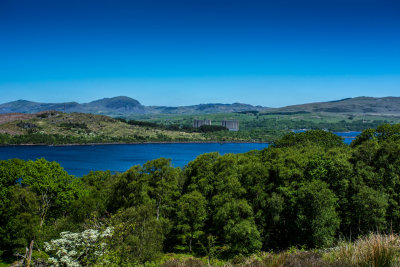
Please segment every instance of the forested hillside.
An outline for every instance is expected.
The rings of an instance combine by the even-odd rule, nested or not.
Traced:
[[[168,159],[157,159],[140,166],[134,166],[124,173],[92,172],[79,178],[68,175],[57,163],[40,159],[35,161],[9,160],[0,162],[0,247],[2,258],[9,261],[15,260],[14,254],[26,255],[26,248],[33,247],[32,261],[65,264],[69,266],[91,265],[130,266],[152,262],[156,265],[175,266],[167,259],[175,256],[166,253],[191,254],[213,265],[223,261],[233,264],[250,255],[261,255],[260,251],[281,251],[298,246],[310,251],[308,255],[322,266],[359,266],[349,257],[338,258],[339,249],[324,250],[338,245],[339,240],[344,238],[350,240],[375,232],[400,232],[400,125],[383,125],[377,128],[365,131],[349,146],[343,144],[339,136],[323,131],[309,131],[302,133],[291,133],[264,150],[235,155],[213,153],[201,155],[182,169],[173,167]],[[385,256],[390,265],[364,265],[369,266],[391,266],[397,258],[389,255]],[[280,265],[262,265],[262,258],[259,266],[285,266],[284,262]],[[399,246],[394,244],[395,253],[399,253]]]

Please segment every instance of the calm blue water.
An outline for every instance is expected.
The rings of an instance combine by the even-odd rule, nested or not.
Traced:
[[[345,144],[349,144],[362,132],[333,132],[337,135],[342,137]]]
[[[344,143],[349,145],[361,132],[357,132],[355,131],[353,132],[332,132],[335,134],[343,138],[343,141]],[[291,130],[296,133],[302,132],[304,132],[307,130],[303,129],[299,129],[301,130]]]
[[[225,144],[213,143],[182,143],[180,144],[142,144],[120,145],[96,145],[74,146],[8,146],[0,147],[0,160],[5,160],[13,158],[18,158],[26,160],[34,160],[42,157],[50,161],[57,161],[69,173],[77,176],[81,176],[86,174],[93,170],[107,170],[123,172],[130,168],[131,166],[144,163],[150,160],[163,157],[172,159],[172,164],[177,167],[182,167],[201,154],[212,152],[219,152],[220,154],[231,153],[242,153],[256,149],[260,150],[269,146],[265,143],[229,143]],[[350,144],[360,132],[348,132],[344,133],[334,133],[344,138],[345,144]]]
[[[5,160],[13,158],[18,158],[26,160],[34,160],[42,157],[50,161],[57,161],[70,174],[81,176],[88,173],[92,170],[107,170],[123,172],[130,168],[131,166],[144,163],[150,160],[163,157],[172,159],[172,164],[177,167],[182,167],[199,155],[210,152],[219,152],[220,154],[231,153],[242,153],[256,149],[263,149],[269,145],[265,143],[229,143],[225,144],[213,143],[184,143],[182,144],[142,144],[120,145],[101,145],[69,146],[10,146],[0,147],[0,160]]]

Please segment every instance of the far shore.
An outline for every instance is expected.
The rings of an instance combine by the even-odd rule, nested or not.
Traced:
[[[208,144],[214,144],[212,143],[219,144],[249,144],[253,143],[262,144],[271,144],[274,142],[260,141],[153,141],[149,142],[137,142],[121,143],[117,142],[113,143],[95,143],[73,144],[20,144],[0,144],[0,147],[15,146],[58,146],[56,147],[63,146],[85,146],[106,145],[129,145],[152,144],[203,144],[201,143]]]

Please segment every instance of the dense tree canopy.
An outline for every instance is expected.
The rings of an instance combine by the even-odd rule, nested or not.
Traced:
[[[112,236],[105,240],[101,260],[123,265],[157,260],[164,252],[185,252],[197,255],[207,255],[218,249],[220,257],[229,258],[239,254],[247,255],[262,250],[284,249],[293,246],[305,246],[309,248],[320,248],[334,245],[339,237],[352,238],[375,231],[400,231],[400,126],[384,125],[375,129],[366,130],[349,146],[344,145],[337,136],[323,131],[313,131],[289,134],[268,148],[243,154],[226,154],[210,153],[199,156],[182,169],[173,167],[168,159],[159,159],[148,162],[142,166],[134,166],[124,173],[94,172],[79,178],[68,175],[57,163],[39,159],[35,161],[9,160],[0,162],[0,249],[4,256],[23,251],[35,239],[35,251],[41,251],[43,259],[44,243],[59,239],[62,232],[86,233],[89,228],[100,233],[106,229],[113,229]]]

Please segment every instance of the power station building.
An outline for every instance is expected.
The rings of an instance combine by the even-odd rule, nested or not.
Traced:
[[[206,120],[194,120],[193,122],[193,126],[194,128],[198,128],[203,125],[211,125],[211,120],[210,120],[204,119]]]
[[[238,131],[239,129],[239,121],[237,120],[223,120],[222,122],[222,126],[226,128],[230,131]]]

